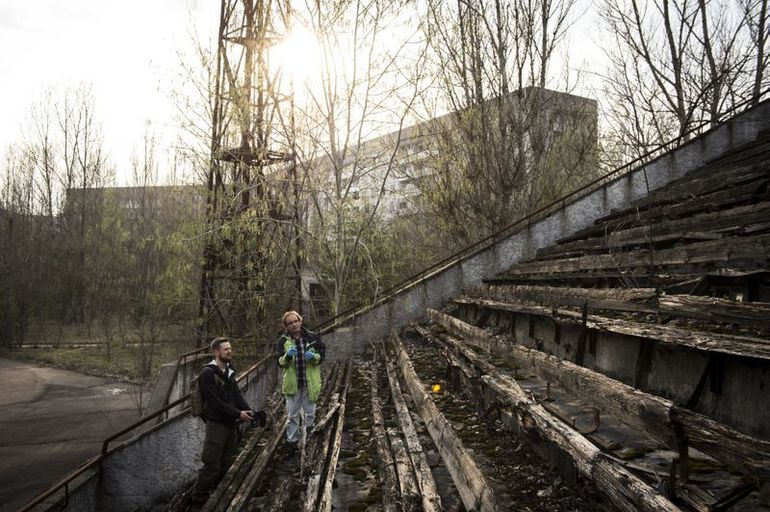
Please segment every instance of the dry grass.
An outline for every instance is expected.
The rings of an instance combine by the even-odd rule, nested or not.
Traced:
[[[36,325],[34,329],[30,329],[26,340],[22,347],[0,348],[0,357],[29,361],[39,365],[67,369],[91,375],[113,377],[137,383],[148,384],[156,379],[161,365],[175,362],[179,356],[196,348],[196,341],[189,326],[167,324],[157,329],[155,344],[143,341],[139,331],[122,325],[114,325],[109,333],[111,338],[108,344],[106,330],[98,323],[89,329],[84,325],[60,325],[48,322]],[[258,349],[255,343],[234,342],[237,368],[243,371],[265,354],[266,345],[262,344]]]
[[[41,365],[67,369],[93,375],[114,377],[138,383],[146,383],[156,377],[162,364],[176,360],[181,354],[196,348],[193,341],[187,343],[161,342],[152,347],[114,342],[108,354],[106,342],[93,346],[73,346],[73,344],[63,344],[58,347],[1,349],[0,356],[30,361]],[[149,364],[144,364],[143,360],[149,360]],[[149,367],[149,372],[143,369]]]

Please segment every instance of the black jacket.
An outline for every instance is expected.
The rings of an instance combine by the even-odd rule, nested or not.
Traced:
[[[199,385],[203,400],[203,416],[205,420],[228,425],[237,425],[241,410],[251,410],[242,396],[235,379],[236,371],[230,364],[226,368],[226,373],[219,368],[214,360],[203,367],[203,369],[199,378]]]

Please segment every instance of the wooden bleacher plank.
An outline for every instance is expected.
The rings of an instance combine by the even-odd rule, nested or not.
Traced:
[[[515,380],[497,371],[495,367],[477,357],[470,351],[466,350],[462,353],[483,372],[480,378],[489,389],[497,395],[497,399],[507,406],[515,409],[523,416],[531,418],[522,428],[536,430],[539,435],[554,443],[571,457],[579,473],[590,476],[596,484],[621,510],[670,511],[680,511],[677,507],[639,478],[608,458],[601,456],[601,451],[581,434],[557,418],[523,390]]]
[[[597,220],[594,224],[558,241],[558,245],[590,237],[602,236],[615,230],[657,222],[662,219],[674,219],[737,206],[754,204],[760,201],[770,200],[770,191],[768,191],[768,179],[764,178],[730,188],[720,189],[714,192],[676,203],[658,205],[650,209],[639,207],[634,207],[615,211]]]
[[[770,342],[765,339],[745,336],[721,334],[656,324],[644,324],[627,320],[610,318],[588,313],[584,322],[581,312],[566,309],[511,302],[502,302],[479,299],[456,299],[455,303],[470,304],[497,310],[526,314],[532,314],[556,320],[584,325],[588,329],[640,338],[664,344],[674,345],[707,352],[714,352],[759,359],[770,359]]]
[[[650,251],[641,249],[630,251],[541,261],[537,260],[516,264],[497,277],[502,278],[511,276],[549,273],[553,274],[586,271],[595,271],[612,269],[623,270],[638,268],[643,269],[652,265],[659,267],[696,264],[716,267],[720,265],[732,266],[740,262],[745,263],[748,267],[757,269],[766,267],[770,261],[770,233],[744,237],[731,237],[715,241],[699,242],[681,245],[673,248]]]
[[[669,400],[640,391],[611,378],[568,361],[501,340],[490,342],[492,335],[482,329],[430,308],[426,313],[430,320],[441,325],[454,334],[462,337],[474,345],[498,348],[504,347],[507,354],[513,357],[518,366],[531,369],[542,378],[555,382],[612,413],[632,427],[637,428],[665,446],[676,447],[676,437],[673,422],[682,426],[691,446],[745,473],[766,479],[770,478],[770,442],[747,435],[703,415],[678,406]]]
[[[715,235],[734,234],[745,231],[753,226],[760,226],[760,230],[767,229],[770,218],[770,200],[757,204],[732,208],[715,212],[702,213],[695,216],[647,225],[631,227],[610,232],[605,235],[552,246],[539,250],[537,254],[538,259],[546,257],[552,258],[561,254],[584,251],[603,252],[624,247],[649,243],[651,236],[654,241],[666,241],[686,238],[688,234],[702,233]]]
[[[719,298],[683,294],[658,296],[654,288],[619,288],[602,289],[567,287],[502,285],[490,285],[471,290],[462,298],[520,302],[525,301],[551,307],[586,307],[590,310],[607,310],[650,313],[673,317],[687,318],[749,326],[770,329],[770,303],[737,301]]]

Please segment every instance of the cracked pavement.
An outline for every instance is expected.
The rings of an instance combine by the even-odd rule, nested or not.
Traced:
[[[103,440],[139,418],[136,394],[132,385],[111,379],[89,376],[70,371],[36,366],[30,363],[0,358],[0,463],[0,512],[16,510],[59,481],[87,460],[100,452]]]

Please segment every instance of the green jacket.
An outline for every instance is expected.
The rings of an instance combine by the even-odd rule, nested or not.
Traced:
[[[313,360],[305,362],[306,383],[310,400],[315,403],[320,393],[321,383],[320,365],[325,356],[325,347],[318,336],[302,327],[302,335],[306,340],[306,351],[314,354]],[[285,354],[292,346],[296,346],[294,339],[288,334],[284,333],[278,340],[276,350],[279,365],[283,370],[281,392],[285,395],[293,395],[297,393],[298,387],[297,365],[294,359]]]

